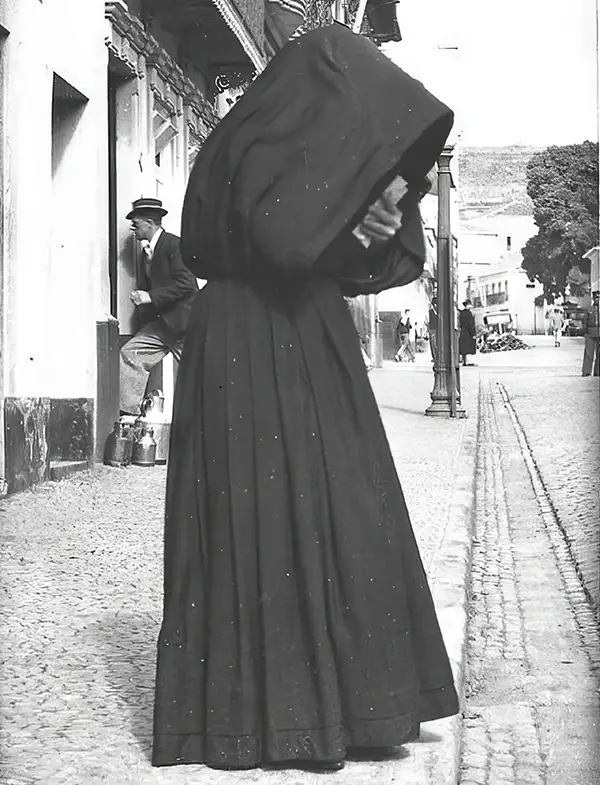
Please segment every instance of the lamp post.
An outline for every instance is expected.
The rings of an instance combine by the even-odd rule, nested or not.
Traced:
[[[437,248],[437,289],[438,313],[437,350],[434,359],[434,385],[431,395],[432,402],[425,412],[427,416],[461,418],[466,416],[466,412],[460,404],[460,393],[459,372],[457,360],[456,329],[455,274],[454,270],[451,225],[450,195],[452,182],[450,164],[453,154],[453,146],[446,146],[443,150],[438,162],[438,225]]]

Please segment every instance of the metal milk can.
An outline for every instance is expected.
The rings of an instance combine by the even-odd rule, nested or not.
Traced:
[[[154,466],[156,461],[156,451],[157,445],[154,436],[154,430],[148,423],[140,422],[138,430],[133,444],[131,462],[134,465],[147,467]]]
[[[115,467],[126,466],[131,462],[133,441],[130,432],[130,427],[126,424],[117,421],[115,422],[113,432],[108,436],[105,447],[104,460],[104,464]]]
[[[151,413],[158,414],[164,414],[165,397],[161,390],[157,389],[153,389],[145,396],[140,408],[142,413],[140,417],[145,418]]]
[[[171,424],[164,412],[165,404],[165,397],[161,391],[155,389],[148,393],[141,405],[142,414],[139,422],[151,424],[154,432],[154,437],[157,445],[156,452],[156,463],[165,464],[168,456]]]

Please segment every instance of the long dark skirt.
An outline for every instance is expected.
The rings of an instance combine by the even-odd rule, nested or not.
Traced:
[[[473,355],[476,354],[476,339],[466,327],[462,327],[459,336],[459,356]]]
[[[299,759],[338,760],[349,746],[392,746],[416,739],[420,722],[458,712],[452,675],[403,496],[348,308],[335,283],[308,283],[286,296],[233,281],[210,282],[197,298],[178,378],[166,501],[164,621],[159,639],[153,765],[200,762],[241,766]]]

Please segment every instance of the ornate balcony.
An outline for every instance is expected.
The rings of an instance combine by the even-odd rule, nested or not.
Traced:
[[[176,37],[178,50],[176,59],[181,63],[187,61],[204,72],[207,66],[217,73],[262,70],[266,62],[264,51],[264,0],[140,0],[140,10],[136,13],[130,9],[127,0],[110,0],[105,3],[106,15],[111,21],[126,18],[135,20],[144,35],[152,36],[154,27],[159,26]]]
[[[507,302],[508,298],[507,293],[503,291],[499,292],[493,293],[486,295],[486,305],[494,305],[503,304]]]

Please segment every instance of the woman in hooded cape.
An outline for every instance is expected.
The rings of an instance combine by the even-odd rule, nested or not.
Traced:
[[[182,253],[187,267],[208,282],[195,301],[177,384],[166,498],[164,574],[164,616],[158,644],[153,764],[201,763],[234,768],[289,761],[341,761],[349,747],[392,747],[418,738],[420,722],[454,714],[459,710],[452,674],[400,485],[345,298],[412,282],[421,275],[425,253],[417,190],[441,151],[452,125],[452,112],[385,57],[374,45],[339,24],[312,32],[286,45],[207,139],[190,176],[182,218]],[[351,233],[370,205],[398,173],[409,183],[401,227],[390,241],[365,247]]]

